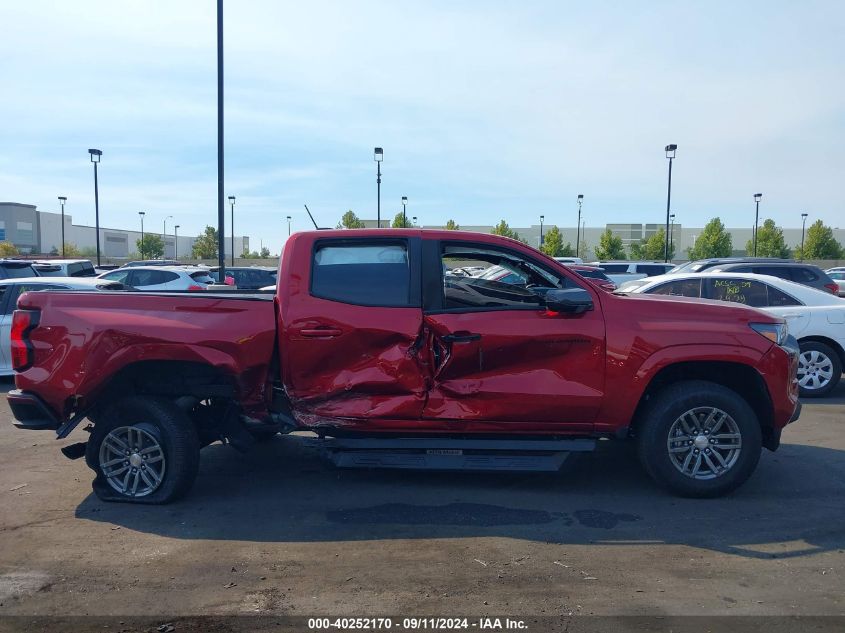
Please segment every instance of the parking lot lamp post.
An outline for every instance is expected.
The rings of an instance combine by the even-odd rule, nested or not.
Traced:
[[[668,263],[669,259],[669,219],[671,203],[671,188],[672,166],[677,146],[676,144],[670,144],[665,147],[666,156],[669,160],[668,177],[667,200],[666,220],[664,254],[664,261]]]
[[[58,196],[61,206],[61,235],[62,245],[61,249],[62,257],[63,259],[65,256],[65,223],[64,219],[65,213],[65,204],[68,198],[64,196]]]
[[[543,225],[544,219],[544,215],[540,215],[540,238],[539,242],[541,247],[542,247],[544,242]]]
[[[98,165],[101,159],[102,153],[101,149],[88,149],[91,161],[94,165],[95,206],[95,222],[96,244],[97,266],[100,266],[100,246],[99,223],[98,187]]]
[[[291,232],[291,216],[287,216],[288,230],[288,235],[290,238]]]
[[[178,260],[178,230],[180,227],[180,225],[175,225],[174,230],[174,260]]]
[[[577,226],[576,233],[576,257],[580,257],[580,240],[581,218],[582,203],[584,196],[583,194],[578,194],[577,198],[578,216]]]
[[[415,228],[417,225],[417,216],[413,216],[412,219],[412,223]]]
[[[675,215],[674,213],[670,215],[670,222],[669,245],[669,249],[671,253],[673,250],[673,243],[674,223]]]
[[[755,205],[755,221],[753,235],[753,256],[756,257],[757,255],[757,238],[759,218],[759,202],[762,197],[762,193],[754,193]]]
[[[374,147],[374,159],[377,164],[377,227],[381,229],[380,220],[380,190],[381,178],[380,165],[383,160],[383,149],[379,147]]]
[[[141,259],[144,259],[144,255],[146,248],[144,237],[144,224],[145,212],[141,211],[139,214],[141,221],[141,234],[140,251],[140,255]]]
[[[234,212],[235,196],[227,196],[230,203],[231,217],[231,265],[234,266],[234,257],[235,253],[234,244]]]
[[[808,215],[806,212],[801,214],[802,220],[802,228],[801,251],[801,258],[802,262],[805,258],[804,253],[804,246],[805,230],[806,220]]]
[[[407,228],[407,223],[406,208],[408,200],[407,196],[402,196],[401,201],[402,201],[403,211],[403,228]]]

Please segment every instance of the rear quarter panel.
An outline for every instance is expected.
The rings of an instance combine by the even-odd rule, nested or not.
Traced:
[[[38,292],[21,295],[18,308],[41,310],[40,325],[32,331],[31,338],[35,351],[35,362],[31,368],[15,375],[18,389],[37,393],[63,418],[75,400],[78,408],[86,408],[115,373],[129,364],[140,361],[194,361],[212,365],[234,378],[242,403],[247,410],[260,407],[263,401],[267,374],[275,343],[275,326],[273,306],[271,301],[200,296],[158,295],[139,293]]]

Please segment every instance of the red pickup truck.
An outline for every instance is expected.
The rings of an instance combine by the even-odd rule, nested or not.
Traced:
[[[101,499],[163,504],[187,492],[196,477],[201,447],[219,440],[245,449],[255,438],[300,430],[342,454],[339,465],[462,468],[549,468],[531,460],[593,447],[597,438],[634,438],[645,469],[657,482],[684,496],[716,496],[744,483],[756,467],[763,446],[775,451],[783,428],[798,417],[797,350],[782,320],[743,306],[671,297],[613,294],[601,290],[539,251],[507,238],[463,232],[406,229],[304,232],[292,236],[282,251],[276,294],[30,292],[21,296],[13,318],[11,351],[18,387],[7,396],[20,429],[53,429],[63,439],[84,419],[90,420],[88,441],[62,449],[70,457],[84,457],[96,474],[94,490]],[[515,273],[510,283],[449,274],[452,267],[499,265]]]

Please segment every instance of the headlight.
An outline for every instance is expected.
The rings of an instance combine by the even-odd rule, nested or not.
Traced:
[[[760,334],[781,347],[786,341],[788,334],[788,329],[786,323],[749,323],[750,327]]]

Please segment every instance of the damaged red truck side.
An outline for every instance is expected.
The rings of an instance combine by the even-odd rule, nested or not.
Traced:
[[[90,419],[88,442],[63,449],[71,457],[83,455],[96,474],[94,492],[107,500],[164,503],[185,493],[195,480],[201,447],[219,439],[245,450],[255,438],[308,429],[336,449],[360,456],[389,455],[376,465],[402,467],[490,468],[503,463],[541,469],[531,458],[592,447],[596,438],[635,438],[644,468],[656,481],[682,495],[713,496],[733,490],[752,474],[763,446],[776,450],[783,427],[798,417],[797,349],[782,320],[743,306],[673,297],[605,293],[537,250],[503,237],[462,232],[399,229],[304,232],[291,236],[282,252],[276,294],[30,292],[21,297],[14,318],[11,349],[18,387],[7,396],[20,429],[52,429],[63,439],[84,419]],[[452,268],[471,264],[503,267],[497,281],[449,274]],[[458,457],[427,463],[425,457],[444,453]]]

